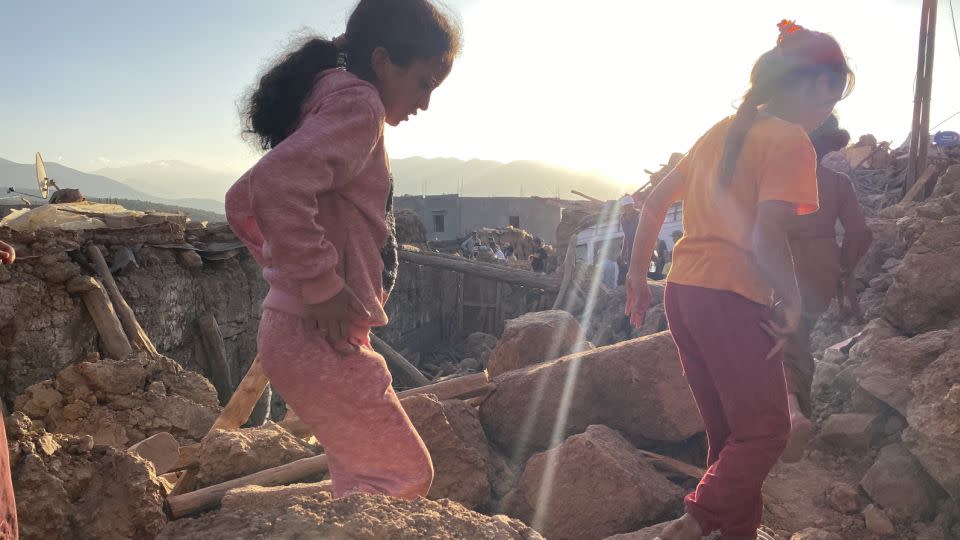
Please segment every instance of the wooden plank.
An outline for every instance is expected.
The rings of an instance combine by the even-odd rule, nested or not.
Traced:
[[[400,383],[409,386],[419,387],[431,383],[417,368],[389,345],[376,335],[371,333],[370,338],[373,349],[384,357],[391,371],[399,376]]]
[[[143,350],[155,355],[159,354],[156,348],[137,320],[135,314],[123,297],[98,246],[91,244],[87,248],[87,255],[97,271],[112,302],[119,318],[133,346],[138,349]]]
[[[399,259],[404,262],[426,266],[432,266],[492,280],[555,292],[559,290],[559,278],[554,275],[540,274],[530,271],[490,263],[486,263],[469,260],[463,258],[438,254],[426,254],[400,249],[399,254]]]
[[[411,396],[423,394],[433,394],[441,401],[449,399],[468,399],[474,397],[488,395],[495,387],[490,382],[486,371],[480,373],[457,377],[417,388],[400,392],[396,395],[401,400]],[[278,424],[283,428],[300,437],[306,437],[312,434],[310,430],[299,418],[293,410],[288,409],[286,417]]]
[[[913,185],[905,195],[901,201],[901,203],[909,203],[914,201],[917,196],[925,187],[938,171],[937,166],[930,164],[923,174]]]
[[[268,380],[257,355],[237,388],[209,431],[218,429],[229,430],[236,430],[246,422],[267,385]],[[196,480],[196,473],[195,469],[189,469],[174,488],[171,496],[181,495],[193,490]]]
[[[94,288],[82,293],[82,299],[87,310],[94,322],[106,353],[108,357],[119,360],[127,358],[134,351],[124,331],[121,323],[106,292],[99,282],[94,280],[95,284]]]
[[[683,474],[695,479],[699,479],[704,475],[705,471],[700,468],[667,456],[660,455],[655,453],[644,450],[638,450],[644,457],[653,461],[655,466],[659,468],[678,473]]]
[[[216,389],[220,403],[228,403],[233,393],[231,374],[223,339],[217,320],[210,312],[202,314],[198,321],[201,337],[207,360],[207,368],[209,372],[211,381]]]
[[[327,455],[322,454],[313,457],[300,459],[291,463],[272,468],[222,483],[207,487],[182,495],[173,495],[167,498],[166,502],[172,519],[177,519],[213,508],[219,505],[225,495],[229,490],[252,485],[267,487],[288,484],[326,473],[328,469]]]

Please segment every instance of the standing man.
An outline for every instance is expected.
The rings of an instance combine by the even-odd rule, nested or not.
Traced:
[[[814,362],[811,350],[810,333],[818,318],[828,308],[833,297],[837,297],[842,313],[862,321],[857,296],[854,270],[872,242],[872,233],[868,227],[849,177],[819,164],[817,171],[820,206],[817,212],[807,215],[794,217],[788,230],[802,303],[803,313],[799,329],[788,340],[785,352],[784,368],[787,384],[791,424],[791,439],[781,458],[785,462],[797,461],[802,457],[803,449],[813,431],[809,417],[812,411],[811,388],[814,371]],[[836,117],[832,114],[822,126],[810,134],[819,162],[826,154],[845,148],[850,138],[849,132],[840,129]],[[838,244],[836,226],[838,220],[843,229],[842,243]]]

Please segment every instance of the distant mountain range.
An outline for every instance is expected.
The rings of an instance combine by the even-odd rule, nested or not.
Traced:
[[[219,214],[224,214],[224,206],[221,195],[218,199],[199,197],[165,197],[147,193],[128,184],[99,174],[86,173],[55,163],[45,163],[47,176],[55,180],[61,188],[77,188],[88,198],[111,198],[150,201],[173,206],[195,208]],[[34,164],[21,164],[0,158],[0,188],[12,187],[21,191],[35,192],[37,184]]]
[[[507,197],[532,196],[571,198],[570,190],[577,190],[596,198],[608,200],[622,195],[622,189],[612,180],[571,171],[532,161],[518,161],[507,163],[485,160],[431,159],[414,157],[394,160],[391,164],[394,178],[396,195],[447,194],[480,197],[502,196]],[[106,168],[86,173],[55,163],[46,163],[47,174],[62,187],[76,188],[89,198],[110,198],[147,201],[180,207],[194,208],[219,214],[224,212],[223,195],[239,175],[210,170],[180,161],[167,160],[122,167]],[[0,189],[10,187],[32,191],[37,189],[34,164],[20,164],[0,158]]]
[[[610,179],[579,173],[533,161],[516,161],[504,164],[496,161],[480,160],[465,161],[449,158],[431,159],[415,157],[395,160],[391,162],[397,195],[448,194],[483,197],[496,196],[537,196],[571,198],[570,191],[577,190],[598,199],[613,199],[623,194],[621,186]]]

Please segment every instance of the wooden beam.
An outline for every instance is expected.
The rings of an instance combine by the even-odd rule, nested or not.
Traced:
[[[313,457],[300,459],[291,463],[268,469],[239,478],[180,495],[174,495],[167,498],[166,504],[172,519],[177,519],[217,507],[229,490],[252,485],[267,487],[289,484],[328,472],[328,464],[326,455],[321,454]]]
[[[246,422],[263,392],[269,382],[257,356],[227,404],[213,424],[208,433],[217,429],[230,430],[236,430]],[[171,495],[180,495],[192,490],[196,481],[196,473],[195,469],[189,469],[175,487]]]
[[[90,244],[87,249],[87,254],[97,271],[111,300],[126,333],[135,348],[146,351],[155,355],[159,354],[156,348],[137,320],[135,314],[123,297],[107,265],[102,253],[97,245]]]
[[[209,373],[211,381],[216,389],[220,403],[228,403],[233,393],[230,370],[223,339],[217,320],[212,313],[207,312],[199,317],[198,324],[207,362],[206,367]]]
[[[601,200],[594,198],[576,190],[571,190],[571,193],[583,198],[592,202],[603,203],[605,202]]]
[[[94,323],[100,336],[103,347],[108,357],[119,360],[127,358],[134,351],[123,329],[122,325],[106,292],[99,282],[92,278],[95,287],[81,294],[84,304]]]
[[[518,269],[496,264],[477,262],[458,257],[446,255],[418,253],[400,249],[399,254],[399,261],[426,266],[432,266],[492,280],[533,288],[541,289],[548,292],[555,292],[559,290],[559,278],[554,275],[539,274],[531,271]]]
[[[700,468],[667,456],[660,455],[655,453],[644,450],[638,450],[644,457],[652,461],[656,468],[670,472],[674,472],[685,475],[698,480],[704,475],[705,471]]]
[[[931,164],[927,168],[923,174],[913,185],[901,201],[902,204],[913,202],[917,196],[925,187],[933,177],[937,175],[938,169],[936,166]]]
[[[400,392],[396,395],[401,401],[408,397],[423,394],[433,394],[441,401],[449,399],[467,399],[479,396],[486,396],[494,389],[494,385],[489,382],[489,378],[486,371],[483,372],[454,378],[413,389]],[[313,433],[292,409],[288,409],[286,417],[278,424],[288,431],[300,437],[308,437]]]
[[[400,376],[401,384],[416,387],[427,385],[431,382],[411,363],[407,360],[398,352],[376,335],[371,333],[370,338],[373,349],[384,357],[391,371]]]

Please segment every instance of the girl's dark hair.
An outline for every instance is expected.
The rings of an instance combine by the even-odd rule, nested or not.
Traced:
[[[816,150],[818,162],[828,153],[845,148],[849,143],[851,137],[848,131],[840,128],[838,119],[835,114],[831,114],[826,121],[809,135],[811,142]]]
[[[768,103],[782,92],[794,87],[801,83],[814,80],[822,75],[830,76],[835,87],[843,89],[844,97],[852,91],[855,80],[853,73],[841,48],[835,39],[827,34],[799,28],[783,35],[778,45],[761,56],[754,65],[750,78],[750,88],[746,93],[729,128],[718,173],[720,186],[728,186],[732,181],[740,154],[748,133],[758,114],[758,108]]]
[[[313,36],[278,59],[261,78],[249,97],[242,114],[246,125],[243,133],[254,135],[260,148],[268,150],[276,146],[295,129],[300,119],[304,102],[310,94],[317,74],[324,70],[336,67],[341,53],[347,60],[347,70],[365,80],[374,82],[376,77],[371,64],[372,53],[378,47],[384,47],[394,64],[406,66],[415,61],[440,57],[450,66],[461,48],[461,31],[455,20],[430,0],[360,0],[349,18],[345,35],[335,41]]]

